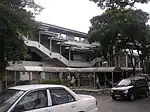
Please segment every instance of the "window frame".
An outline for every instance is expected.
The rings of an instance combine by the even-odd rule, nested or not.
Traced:
[[[36,110],[45,108],[49,107],[49,103],[48,99],[49,101],[48,96],[48,92],[46,88],[42,89],[39,89],[27,91],[19,100],[15,103],[9,112],[13,111],[13,110],[15,107],[16,106],[21,102],[22,99],[23,101],[24,97],[27,97],[25,96],[33,92],[41,91],[45,91],[46,92],[47,100],[47,106],[46,107],[38,108],[28,110],[24,110],[27,111]]]
[[[50,99],[51,103],[51,106],[54,106],[52,107],[57,106],[67,104],[72,103],[77,101],[75,97],[69,92],[64,88],[60,87],[54,87],[52,88],[48,88],[49,94],[51,96],[49,96],[51,100]],[[66,103],[55,105],[53,105],[52,96],[51,95],[51,91],[49,91],[53,89],[59,90],[63,90],[67,92],[67,94],[71,96],[74,100],[74,101]]]

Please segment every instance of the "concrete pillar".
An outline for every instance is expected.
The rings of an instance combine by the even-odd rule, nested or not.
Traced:
[[[78,81],[78,88],[80,88],[80,73],[77,73]]]
[[[61,83],[62,86],[63,84],[63,78],[62,80],[63,73],[61,72],[60,71],[59,76]]]
[[[79,37],[79,42],[81,42],[81,37]]]
[[[41,34],[39,30],[39,43],[41,43]]]
[[[141,61],[138,62],[138,67],[141,68]]]
[[[32,81],[32,72],[27,73],[29,74],[29,80],[31,84]]]

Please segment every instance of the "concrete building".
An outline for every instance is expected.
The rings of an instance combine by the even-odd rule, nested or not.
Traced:
[[[95,77],[100,75],[102,73],[108,73],[109,77],[113,80],[115,76],[113,75],[116,73],[122,74],[124,72],[122,71],[127,71],[131,70],[132,71],[128,57],[125,53],[121,53],[121,52],[114,55],[114,65],[110,67],[108,65],[108,61],[104,62],[103,60],[96,51],[100,44],[96,43],[91,44],[87,41],[86,36],[88,34],[57,26],[44,23],[40,23],[40,27],[39,28],[40,30],[37,37],[28,37],[30,36],[23,37],[24,40],[26,45],[27,45],[29,50],[29,54],[31,58],[27,60],[20,61],[20,63],[12,64],[11,63],[9,67],[7,67],[7,76],[8,82],[15,84],[20,81],[31,81],[36,83],[42,80],[55,80],[54,83],[57,83],[56,80],[60,79],[60,83],[66,83],[64,82],[70,80],[71,76],[75,76],[77,80],[77,84],[80,88],[80,86],[85,86],[90,85],[95,88]],[[136,70],[140,71],[141,70],[140,65],[139,63],[136,69]],[[106,84],[106,75],[103,75],[105,82],[105,86]]]

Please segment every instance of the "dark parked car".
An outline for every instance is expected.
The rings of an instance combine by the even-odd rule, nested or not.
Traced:
[[[121,80],[116,86],[111,89],[111,95],[112,99],[117,100],[118,98],[121,99],[119,98],[123,99],[121,98],[125,99],[129,99],[133,101],[138,96],[145,95],[145,97],[148,97],[149,95],[149,90],[148,83],[144,77],[137,76],[133,76],[135,77],[131,77],[126,79]]]

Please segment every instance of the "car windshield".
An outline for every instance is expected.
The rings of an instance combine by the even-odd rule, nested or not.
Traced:
[[[120,81],[117,86],[129,86],[131,84],[131,80],[127,79],[124,79]]]
[[[12,105],[13,104],[14,104],[17,99],[25,92],[23,91],[16,90],[10,89],[9,89],[5,91],[0,94],[0,112],[6,112]]]

